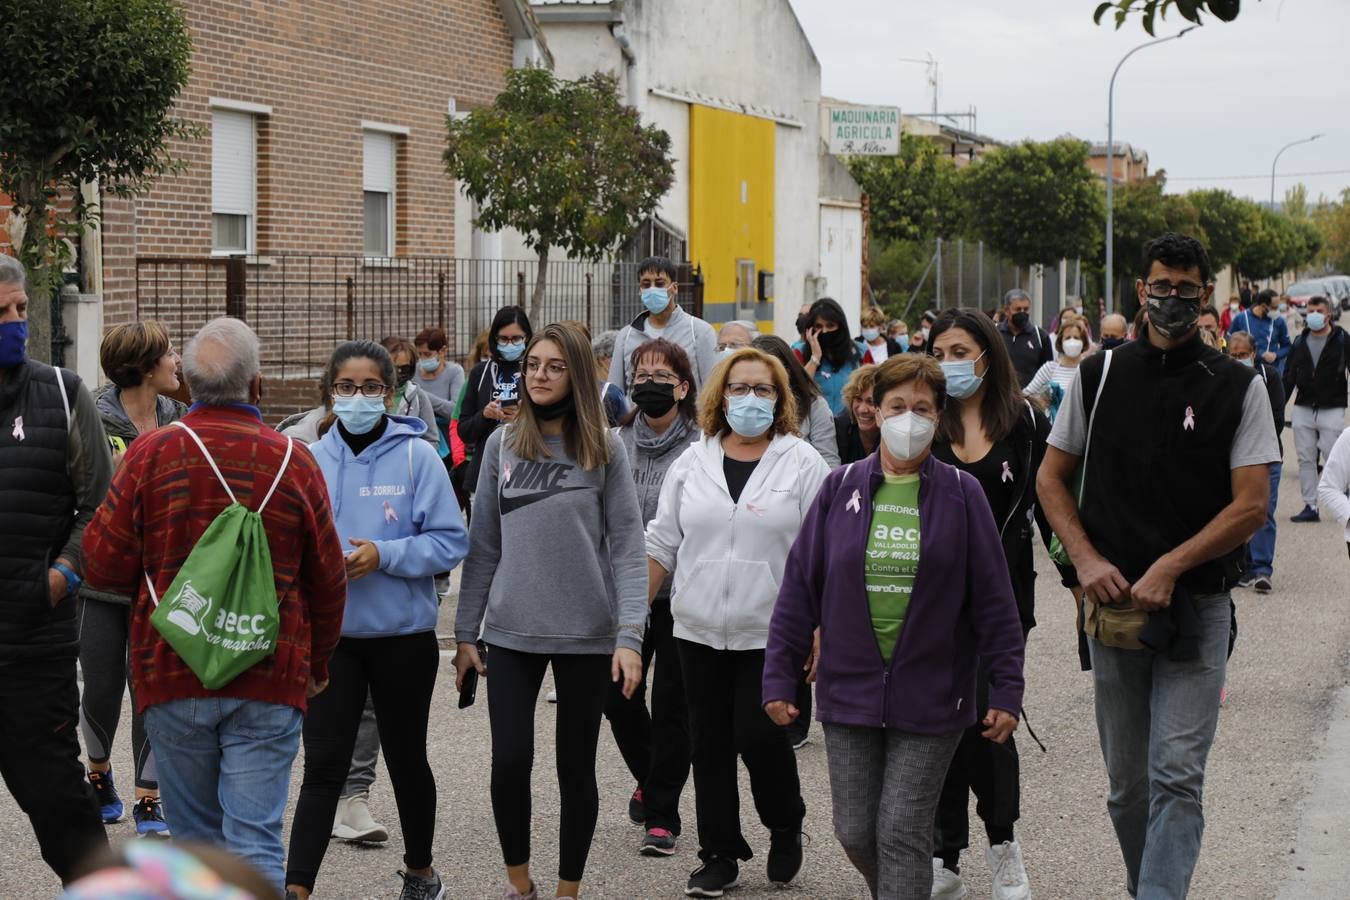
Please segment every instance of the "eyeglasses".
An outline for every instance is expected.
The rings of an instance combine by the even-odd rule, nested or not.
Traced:
[[[742,343],[741,343],[718,343],[715,348],[718,353],[728,350],[736,350],[743,349],[751,345]]]
[[[1148,283],[1146,287],[1149,297],[1160,300],[1168,298],[1174,291],[1179,298],[1185,300],[1191,300],[1200,299],[1205,289],[1205,285],[1188,282],[1175,283],[1165,280],[1160,280]]]
[[[347,381],[342,381],[334,384],[333,391],[336,396],[342,398],[352,398],[359,394],[367,398],[377,398],[382,397],[387,389],[387,385],[379,382],[366,382],[360,385]]]
[[[521,345],[526,343],[526,338],[522,335],[509,336],[499,335],[497,339],[497,343],[512,345]]]
[[[652,382],[667,384],[677,384],[680,380],[678,376],[672,373],[664,371],[660,371],[652,373],[641,372],[634,375],[634,384],[637,385]]]
[[[527,360],[525,368],[528,375],[540,374],[541,370],[545,379],[550,381],[560,379],[567,371],[567,367],[563,364],[555,361],[545,364],[535,359]]]
[[[741,398],[753,393],[755,397],[766,400],[777,399],[777,390],[773,385],[761,384],[752,385],[744,383],[729,383],[725,390],[725,396],[732,398]]]

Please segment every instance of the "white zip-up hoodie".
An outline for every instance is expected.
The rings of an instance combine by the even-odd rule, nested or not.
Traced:
[[[754,650],[766,647],[769,621],[783,575],[786,558],[808,510],[829,470],[817,450],[795,435],[775,435],[736,503],[732,501],[724,473],[721,437],[706,437],[689,447],[671,467],[663,484],[657,513],[646,530],[647,554],[668,571],[673,571],[672,606],[675,636],[717,649]]]

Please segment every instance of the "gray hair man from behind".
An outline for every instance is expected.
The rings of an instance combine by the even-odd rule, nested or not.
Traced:
[[[182,359],[184,375],[194,402],[214,406],[242,403],[256,403],[260,396],[261,373],[259,340],[250,327],[241,320],[222,316],[209,322],[187,343]]]

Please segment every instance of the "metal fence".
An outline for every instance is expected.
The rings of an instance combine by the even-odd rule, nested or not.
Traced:
[[[281,255],[269,257],[139,257],[136,269],[137,317],[161,320],[179,347],[209,319],[226,314],[246,320],[260,336],[265,375],[308,379],[321,373],[335,345],[347,339],[395,336],[411,340],[423,328],[434,325],[445,331],[454,357],[466,358],[476,339],[503,305],[520,305],[530,310],[538,260],[481,260],[434,257],[371,258],[346,256]],[[548,263],[543,300],[531,315],[536,328],[553,321],[574,320],[585,324],[593,334],[628,323],[641,311],[636,261],[583,262],[564,260]],[[687,263],[679,266],[679,303],[694,315],[702,312],[702,276]]]
[[[979,307],[991,312],[1001,305],[1004,293],[1013,288],[1028,289],[1038,275],[1041,281],[1041,307],[1046,326],[1051,322],[1068,297],[1083,296],[1087,276],[1079,260],[1064,260],[1064,290],[1060,291],[1060,272],[1058,266],[1019,267],[995,255],[981,242],[934,239],[932,252],[923,275],[910,293],[905,311],[962,307]]]

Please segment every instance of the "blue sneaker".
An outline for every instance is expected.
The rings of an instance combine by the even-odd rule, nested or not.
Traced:
[[[146,796],[139,799],[133,808],[133,816],[139,838],[162,839],[170,837],[168,826],[163,816],[161,804],[158,798]]]
[[[91,770],[87,772],[87,777],[94,790],[104,824],[113,824],[121,821],[124,815],[124,805],[116,790],[111,769],[107,773],[102,773]]]

